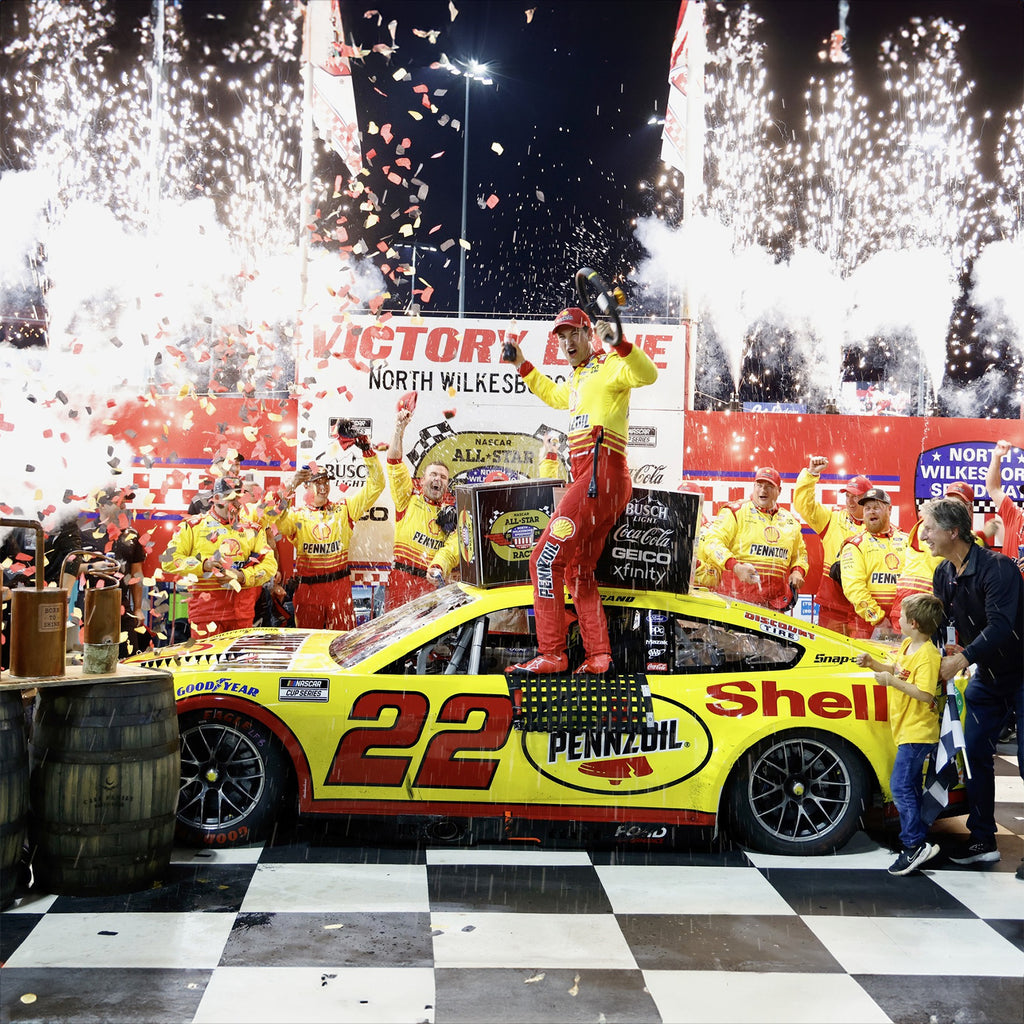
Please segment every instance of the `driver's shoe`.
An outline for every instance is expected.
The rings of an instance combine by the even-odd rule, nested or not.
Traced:
[[[574,675],[605,675],[611,670],[612,664],[612,657],[608,654],[588,655],[575,672]]]
[[[513,665],[506,669],[506,673],[519,672],[535,675],[546,675],[566,672],[568,665],[567,657],[563,654],[559,655],[550,655],[540,654],[527,662]]]

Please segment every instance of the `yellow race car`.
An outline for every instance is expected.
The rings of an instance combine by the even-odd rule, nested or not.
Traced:
[[[531,588],[525,584],[486,590],[454,583],[345,633],[291,629],[238,631],[141,655],[133,662],[173,671],[181,731],[182,773],[177,819],[179,839],[224,847],[262,840],[281,814],[373,816],[422,820],[425,836],[452,836],[487,825],[498,838],[529,822],[596,829],[612,840],[664,840],[684,827],[719,828],[757,850],[788,855],[835,852],[856,832],[862,812],[878,794],[885,800],[895,751],[888,724],[886,690],[854,662],[859,650],[882,650],[781,614],[703,592],[685,595],[601,588],[613,647],[614,671],[607,677],[565,675],[536,679],[505,671],[536,654]],[[575,622],[569,629],[569,664],[583,658]]]

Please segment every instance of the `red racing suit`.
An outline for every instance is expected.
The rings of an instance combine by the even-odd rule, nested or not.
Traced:
[[[192,577],[189,602],[189,618],[193,637],[204,637],[231,630],[252,627],[256,599],[264,583],[273,579],[277,569],[276,558],[268,543],[265,528],[246,519],[240,519],[235,525],[224,523],[212,512],[184,519],[161,558],[161,569],[165,575],[175,577]],[[242,581],[226,580],[221,574],[204,572],[202,566],[205,560],[219,555],[223,565],[241,571]]]
[[[788,578],[795,568],[806,577],[808,562],[800,521],[790,512],[777,506],[769,511],[762,511],[750,500],[726,504],[719,512],[702,541],[702,550],[710,567],[722,574],[717,592],[755,604],[780,610],[788,608],[793,601]],[[755,567],[760,577],[759,583],[742,583],[732,571],[737,562],[745,562]]]
[[[843,590],[855,611],[855,617],[850,620],[847,635],[857,638],[870,638],[875,628],[882,624],[891,614],[896,597],[898,580],[903,569],[908,535],[891,526],[884,534],[872,534],[864,531],[849,538],[842,547],[840,557]],[[895,631],[900,631],[896,618]]]
[[[363,454],[368,478],[360,488],[344,494],[340,501],[329,503],[322,508],[308,506],[285,511],[276,518],[278,528],[295,549],[295,570],[299,581],[294,594],[295,621],[298,627],[349,630],[356,626],[352,598],[352,589],[348,558],[349,545],[356,524],[379,497],[384,487],[384,473],[376,453],[372,450]]]
[[[573,599],[586,656],[611,655],[607,624],[593,572],[611,528],[629,500],[633,488],[625,453],[628,434],[629,399],[632,389],[653,383],[659,374],[655,365],[642,350],[623,340],[610,354],[594,353],[587,362],[574,368],[567,382],[557,383],[524,360],[518,371],[532,393],[553,408],[569,410],[569,459],[572,479],[534,549],[530,562],[539,653],[560,657],[566,647],[566,618],[564,591],[566,584]],[[597,497],[587,497],[592,475],[597,484]]]
[[[459,560],[457,530],[446,535],[436,521],[443,503],[431,502],[414,488],[412,476],[404,461],[387,459],[387,475],[396,515],[394,543],[394,561],[388,579],[384,608],[390,610],[434,589],[436,585],[427,578],[427,569],[439,568],[446,574],[451,572]]]
[[[1009,495],[1005,494],[997,510],[1003,524],[1003,540],[1002,553],[1013,559],[1024,573],[1024,514],[1020,508]]]
[[[818,535],[822,543],[823,553],[822,573],[815,599],[819,607],[818,624],[845,634],[848,624],[856,614],[841,587],[830,575],[830,569],[838,558],[840,549],[847,539],[863,530],[863,524],[854,519],[845,507],[828,509],[816,500],[816,488],[819,478],[805,468],[799,473],[793,492],[793,508]]]

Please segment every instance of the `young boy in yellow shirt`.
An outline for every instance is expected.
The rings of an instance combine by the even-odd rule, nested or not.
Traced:
[[[857,656],[858,665],[874,670],[876,682],[888,687],[888,715],[897,752],[890,783],[893,799],[900,817],[902,851],[887,871],[893,875],[909,875],[939,852],[939,846],[927,843],[927,828],[921,819],[924,762],[935,747],[939,733],[939,711],[938,707],[940,654],[932,639],[942,620],[943,604],[934,594],[921,593],[906,598],[901,606],[900,629],[905,638],[893,663],[883,663],[864,652]]]

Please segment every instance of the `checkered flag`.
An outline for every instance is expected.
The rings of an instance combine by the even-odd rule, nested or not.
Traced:
[[[947,684],[947,694],[940,727],[940,736],[925,779],[921,808],[921,819],[926,826],[932,824],[949,802],[949,793],[960,781],[960,774],[957,762],[957,753],[962,754],[964,767],[969,778],[970,772],[966,754],[964,734],[960,721],[955,680],[949,680]]]
[[[419,432],[419,439],[411,450],[406,454],[414,466],[419,466],[422,459],[433,447],[446,438],[454,435],[454,431],[445,421],[422,428]]]

